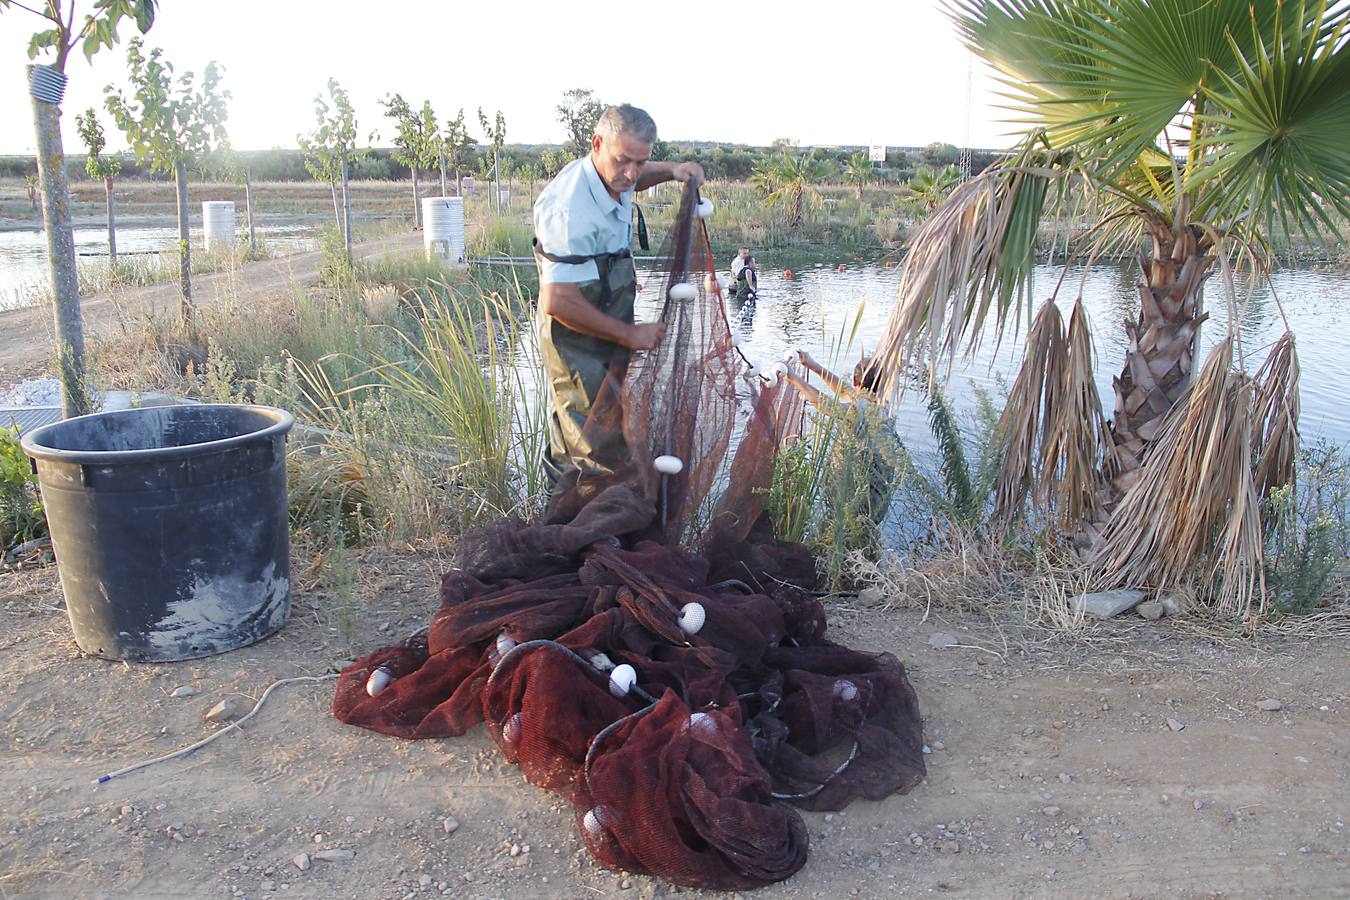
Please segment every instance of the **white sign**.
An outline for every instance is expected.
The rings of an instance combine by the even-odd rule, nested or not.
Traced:
[[[886,151],[887,149],[885,145],[871,145],[869,148],[869,161],[874,162],[885,163],[886,159]]]

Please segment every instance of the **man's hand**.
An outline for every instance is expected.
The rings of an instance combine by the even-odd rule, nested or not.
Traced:
[[[700,164],[693,162],[682,162],[674,165],[671,170],[671,179],[682,183],[692,182],[695,187],[701,186],[706,180],[704,172]]]
[[[630,326],[628,333],[621,342],[624,347],[633,350],[651,350],[658,346],[663,338],[666,330],[666,324],[661,322],[653,323],[640,323]]]

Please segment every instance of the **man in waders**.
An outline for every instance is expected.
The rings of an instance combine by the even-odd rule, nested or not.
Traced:
[[[630,351],[655,349],[665,333],[664,323],[635,323],[636,276],[631,252],[633,192],[667,181],[702,183],[705,175],[699,164],[649,160],[656,137],[656,125],[647,112],[627,104],[608,108],[597,123],[589,156],[570,162],[542,192],[534,205],[535,255],[540,275],[538,322],[541,354],[549,390],[549,448],[543,464],[553,485],[572,473],[605,474],[608,470],[582,432],[610,364],[625,361]]]

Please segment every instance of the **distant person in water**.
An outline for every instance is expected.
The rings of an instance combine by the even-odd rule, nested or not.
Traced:
[[[748,247],[743,246],[739,248],[737,255],[732,260],[730,266],[731,277],[734,280],[738,278],[741,270],[745,265],[750,256],[750,252]]]
[[[735,288],[735,300],[743,303],[757,298],[757,259],[753,256],[747,256],[736,275]]]
[[[880,553],[880,534],[902,471],[908,468],[907,454],[898,437],[889,406],[878,395],[878,378],[870,356],[864,355],[854,370],[851,383],[825,368],[805,352],[798,351],[799,364],[826,384],[833,395],[825,393],[791,371],[783,373],[807,401],[823,414],[836,417],[842,427],[828,431],[832,447],[824,494],[828,510],[823,527],[840,533],[838,543],[847,548],[863,550],[871,559]]]

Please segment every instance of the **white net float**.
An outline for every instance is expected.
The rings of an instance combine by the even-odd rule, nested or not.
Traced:
[[[801,350],[797,348],[791,348],[784,353],[782,357],[782,362],[788,364],[799,363],[801,360]]]
[[[768,373],[763,376],[765,389],[773,389],[778,385],[779,379],[779,373],[771,368]]]
[[[694,712],[689,716],[688,725],[689,733],[706,736],[716,733],[718,729],[717,722],[711,714],[700,712]]]
[[[519,741],[521,733],[522,713],[515,713],[510,718],[502,727],[502,735],[507,744],[514,745]]]
[[[617,698],[623,698],[627,695],[636,681],[636,670],[627,663],[616,666],[610,675],[609,686],[610,693]]]
[[[702,219],[710,218],[714,214],[715,204],[709,198],[701,198],[697,206],[697,216]]]
[[[394,677],[389,669],[384,666],[379,666],[369,675],[366,685],[366,690],[369,696],[373,697],[377,696],[385,690],[393,681]]]
[[[602,807],[598,806],[587,811],[583,818],[583,827],[587,833],[593,836],[598,836],[602,834],[607,826],[609,817]]]
[[[846,679],[836,680],[833,686],[833,695],[838,698],[846,702],[850,702],[856,699],[858,695],[858,688],[853,682]]]
[[[734,348],[738,348],[741,343],[741,336],[735,329],[730,330],[731,346]]]
[[[498,635],[495,645],[496,656],[499,659],[504,656],[517,646],[517,642],[507,634],[503,633]]]
[[[700,603],[692,602],[684,605],[677,616],[680,627],[686,634],[691,635],[697,634],[705,624],[706,618],[706,610]]]
[[[694,285],[687,282],[680,282],[671,286],[668,292],[670,299],[683,302],[696,299],[698,295],[698,290]]]
[[[747,362],[742,371],[743,377],[752,378],[759,374],[759,369],[754,365]]]
[[[781,377],[787,370],[787,366],[782,361],[776,362],[769,368],[771,373]]]
[[[657,456],[653,461],[653,467],[660,473],[666,475],[673,475],[678,474],[682,471],[684,466],[683,462],[680,458],[669,455]]]

